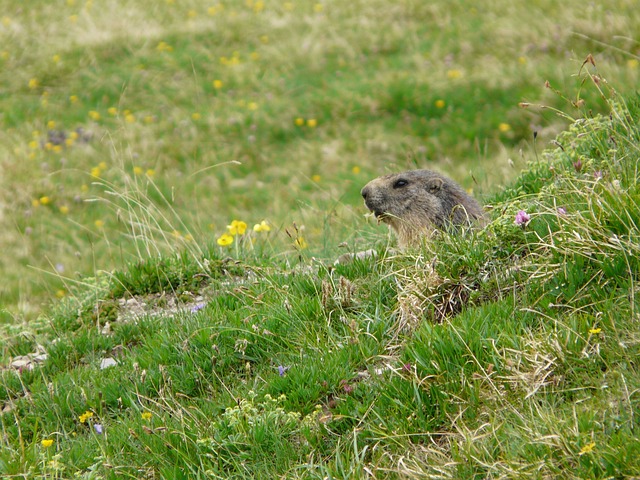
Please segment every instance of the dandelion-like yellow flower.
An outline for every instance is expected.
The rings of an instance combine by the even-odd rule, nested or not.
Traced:
[[[601,333],[602,329],[600,328],[592,328],[594,329],[590,329],[589,332],[590,334],[595,335]]]
[[[447,71],[447,78],[452,79],[458,79],[462,77],[462,71],[461,71],[457,69],[452,69]]]
[[[126,115],[125,116],[125,121],[128,123],[135,123],[136,119],[134,115],[130,113]]]
[[[49,151],[53,149],[53,144],[50,142],[46,142],[44,146],[45,149]]]
[[[257,61],[260,57],[260,55],[256,52],[252,52],[250,55],[250,59],[254,61]]]
[[[0,51],[0,59],[5,60],[7,60],[9,57],[9,52],[6,50],[2,50],[4,51]]]
[[[33,199],[31,203],[32,203],[32,207],[36,208],[40,206],[40,201],[37,199]]]
[[[357,165],[352,167],[352,173],[357,175],[358,174],[361,172],[361,168]]]
[[[98,167],[93,167],[90,172],[91,176],[96,177],[100,177],[101,173],[102,175],[102,170]]]
[[[259,13],[263,11],[264,9],[264,2],[260,0],[257,0],[253,6],[253,10],[255,13]]]
[[[84,194],[85,193],[89,191],[89,186],[85,184],[81,185],[81,190]]]
[[[96,220],[94,223],[95,227],[101,229],[99,228],[103,228],[105,223],[103,220]]]
[[[223,83],[221,80],[217,79],[213,81],[212,84],[215,89],[220,89],[223,87]]]
[[[640,63],[638,59],[629,59],[627,62],[627,67],[633,69],[635,69],[639,67]]]
[[[71,138],[67,138],[66,140],[65,138],[65,145],[68,147],[72,147],[74,145],[75,141],[75,140]]]
[[[322,12],[324,7],[323,6],[323,5],[319,3],[314,5],[314,12],[318,13]]]
[[[38,88],[39,84],[39,81],[35,78],[31,78],[28,83],[29,90],[30,89],[34,89]]]
[[[194,121],[197,121],[201,119],[201,114],[196,112],[191,115],[191,116]]]
[[[238,235],[243,235],[245,232],[247,228],[247,224],[243,221],[233,220],[230,225],[227,226],[228,232],[229,234],[233,236]]]
[[[307,120],[307,126],[310,128],[314,128],[316,127],[318,123],[316,119],[312,118]]]
[[[28,143],[30,149],[35,150],[39,148],[39,143],[35,140],[33,140]]]
[[[207,11],[208,15],[213,16],[215,16],[217,13],[217,8],[214,6],[210,6],[212,7],[208,7]]]
[[[441,109],[445,107],[445,101],[441,99],[437,99],[435,103],[436,108]]]
[[[46,196],[41,196],[39,200],[40,204],[44,205],[48,205],[51,201],[50,197]]]
[[[303,118],[299,117],[297,118],[296,118],[294,122],[296,126],[303,126],[305,122],[305,120]]]
[[[511,130],[511,126],[507,123],[500,123],[498,127],[499,131],[503,133],[505,133]]]
[[[286,11],[292,11],[294,8],[294,4],[291,2],[285,2],[283,5],[283,9]]]
[[[589,453],[593,451],[596,445],[595,441],[590,443],[583,446],[579,453],[580,456],[585,455],[583,454]]]
[[[233,242],[233,236],[227,233],[223,233],[217,240],[217,244],[221,246],[227,246],[232,244]]]
[[[2,18],[2,24],[5,26],[9,26],[11,23],[12,22],[10,17],[4,16]]]
[[[152,418],[153,414],[150,412],[144,412],[141,414],[141,418],[144,420],[148,421]]]
[[[294,244],[296,247],[302,250],[302,249],[306,249],[308,246],[307,242],[306,241],[303,237],[300,236],[295,239]]]
[[[64,298],[62,297],[66,296],[66,292],[64,290],[60,289],[56,291],[56,297],[59,298]]]
[[[54,145],[52,149],[54,152],[58,153],[62,152],[62,146],[60,145]]]
[[[133,169],[133,173],[136,175],[142,175],[143,171],[144,172],[143,168],[139,166],[135,166]]]
[[[69,21],[74,24],[77,23],[78,17],[77,13],[69,16]]]
[[[147,169],[146,172],[145,172],[148,177],[153,177],[155,174],[155,170],[153,169]]]
[[[86,412],[79,416],[79,419],[80,423],[86,423],[87,421],[88,420],[94,416],[93,412],[89,411],[84,411]]]
[[[257,103],[255,102],[249,102],[247,105],[248,110],[254,111],[258,109],[259,107]]]
[[[264,219],[261,223],[257,224],[254,225],[253,230],[256,232],[268,232],[272,229],[271,228]]]
[[[44,439],[41,441],[41,445],[45,448],[48,448],[52,446],[54,442],[54,440],[52,439]]]
[[[160,41],[157,46],[156,49],[160,52],[169,52],[173,51],[173,47],[163,41]]]
[[[91,119],[95,121],[98,121],[101,117],[99,112],[93,110],[88,112],[88,114]]]
[[[69,99],[70,103],[74,104],[78,102],[79,99],[77,95],[70,95]]]
[[[259,37],[260,42],[264,44],[270,43],[269,42],[269,36],[267,35],[263,35]]]
[[[69,212],[69,207],[67,206],[60,206],[59,209],[60,213],[64,215],[68,214]]]
[[[106,170],[107,168],[107,163],[103,161],[99,163],[98,166],[101,170]]]
[[[112,116],[116,116],[118,113],[118,109],[115,107],[110,107],[107,109],[107,113]]]
[[[52,61],[55,63],[59,63],[61,59],[60,55],[56,54],[54,56],[53,54]]]
[[[146,115],[143,120],[144,120],[145,123],[148,124],[154,123],[155,119],[156,118],[152,115]]]
[[[313,182],[315,182],[317,183],[321,181],[321,176],[318,174],[313,174],[311,178]]]

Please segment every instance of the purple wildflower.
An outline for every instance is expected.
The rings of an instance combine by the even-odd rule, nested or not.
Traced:
[[[521,210],[517,212],[514,223],[519,226],[522,226],[527,224],[530,220],[530,216],[523,210]]]
[[[93,425],[95,432],[99,435],[101,435],[103,432],[103,428],[101,424],[97,424],[97,423]]]
[[[191,308],[191,313],[195,313],[205,307],[207,305],[204,303],[198,303]]]
[[[603,172],[599,170],[593,173],[594,178],[597,180],[603,178]]]
[[[563,207],[558,207],[557,209],[557,213],[562,216],[567,214],[567,212],[565,208]]]
[[[279,375],[281,376],[281,377],[285,375],[286,371],[291,367],[279,365],[278,368]]]
[[[583,165],[581,160],[580,159],[574,162],[573,161],[573,166],[576,172],[581,172],[582,168]]]

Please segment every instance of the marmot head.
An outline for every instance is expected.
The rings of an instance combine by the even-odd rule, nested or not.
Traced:
[[[443,229],[468,224],[484,216],[480,205],[452,180],[435,172],[427,170],[416,170],[402,173],[383,176],[369,182],[361,191],[366,207],[373,212],[378,219],[390,225],[398,236],[401,248],[413,243],[437,229]]]

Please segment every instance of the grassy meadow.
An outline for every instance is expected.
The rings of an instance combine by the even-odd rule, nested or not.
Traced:
[[[640,104],[636,87],[640,79],[640,17],[636,2],[466,1],[158,1],[0,0],[0,289],[0,475],[11,478],[640,478],[638,259],[640,235]],[[365,216],[359,189],[374,176],[413,168],[432,168],[457,180],[485,204],[491,220],[487,228],[440,238],[402,256],[386,251],[393,237]],[[332,267],[340,253],[377,248],[378,258]]]

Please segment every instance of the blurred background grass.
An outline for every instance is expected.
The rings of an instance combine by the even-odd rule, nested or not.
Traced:
[[[533,132],[537,132],[538,149],[547,145],[568,121],[553,110],[579,115],[570,103],[581,89],[578,73],[588,54],[593,54],[599,70],[622,91],[633,91],[638,85],[640,13],[632,0],[597,3],[538,1],[365,1],[116,1],[100,2],[72,0],[15,2],[0,0],[0,266],[0,302],[5,322],[34,318],[52,297],[66,295],[71,285],[86,276],[168,249],[195,249],[214,242],[234,218],[250,224],[269,221],[268,246],[278,262],[296,249],[285,228],[304,236],[305,255],[329,259],[343,240],[358,249],[383,233],[366,222],[358,191],[367,180],[384,173],[417,167],[436,169],[456,179],[479,197],[498,190],[534,155]],[[593,89],[580,93],[589,110],[606,110]],[[518,107],[522,101],[551,108]]]

